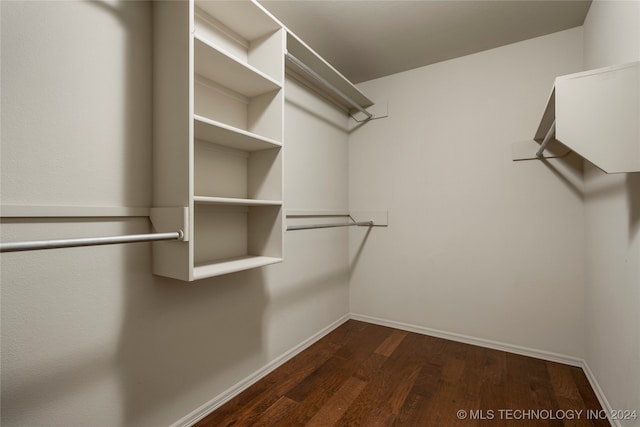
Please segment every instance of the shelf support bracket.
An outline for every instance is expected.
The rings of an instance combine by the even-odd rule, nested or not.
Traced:
[[[159,207],[150,209],[150,219],[155,231],[160,232],[164,232],[170,230],[180,230],[183,234],[181,241],[186,242],[190,240],[189,227],[189,212],[188,207]]]
[[[555,135],[556,127],[556,121],[555,118],[543,140],[538,151],[536,153],[536,157],[541,158],[543,157],[543,153],[551,140]]]

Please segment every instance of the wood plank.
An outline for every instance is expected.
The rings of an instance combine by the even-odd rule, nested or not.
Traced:
[[[529,371],[530,385],[534,397],[534,401],[531,406],[531,409],[536,409],[552,411],[556,414],[559,406],[551,384],[551,381],[547,367],[546,361],[534,359],[535,362],[529,364]],[[539,426],[560,427],[572,425],[572,420],[564,420],[553,417],[545,419],[541,415],[536,421]]]
[[[342,386],[311,419],[306,425],[309,427],[318,427],[333,426],[353,401],[366,386],[366,382],[360,380],[354,377],[350,377]]]
[[[407,334],[389,357],[370,380],[365,389],[346,412],[340,421],[340,425],[365,425],[370,421],[370,414],[373,408],[381,408],[385,417],[398,414],[415,382],[420,372],[421,359],[415,351],[415,346],[417,334]]]
[[[507,368],[506,357],[506,353],[501,351],[487,349],[484,355],[483,366],[483,376],[484,382],[482,388],[482,396],[481,403],[482,407],[488,408],[499,409],[499,405],[506,400],[506,374]]]
[[[578,368],[574,368],[571,372],[576,386],[585,405],[586,410],[601,411],[602,407],[599,402],[596,395],[589,382],[584,372]],[[591,417],[590,421],[594,427],[609,427],[610,425],[607,420],[599,417]],[[583,414],[583,418],[589,418],[588,416]]]
[[[496,427],[516,425],[520,427],[610,426],[607,420],[586,420],[586,409],[601,410],[600,405],[583,372],[578,368],[528,357],[350,320],[201,421],[197,426],[259,425],[264,426],[399,426]],[[580,419],[562,419],[536,418],[536,410],[554,411],[559,410],[583,411]],[[532,411],[523,419],[516,419],[508,410]],[[466,410],[465,418],[458,418],[458,410]]]
[[[281,425],[281,420],[292,410],[299,404],[283,395],[261,415],[256,422],[251,425],[254,427],[268,427]]]
[[[422,340],[421,346],[417,351],[418,355],[423,359],[421,371],[413,387],[412,392],[421,395],[427,401],[433,397],[437,390],[438,384],[442,376],[442,371],[447,350],[447,340],[433,337],[424,336]]]
[[[377,325],[367,324],[362,322],[358,322],[362,327],[351,331],[345,336],[345,340],[341,343],[341,347],[336,355],[347,359],[354,357],[359,357],[363,354],[369,355],[375,351],[389,336],[395,330],[393,329]],[[354,322],[350,321],[346,323]]]
[[[327,336],[302,352],[225,404],[198,422],[195,426],[202,427],[211,427],[250,424],[254,421],[286,392],[298,384],[327,360],[337,351],[339,345],[335,343]]]
[[[436,411],[433,410],[432,406],[433,399],[427,397],[427,398],[420,394],[412,393],[407,398],[403,407],[396,420],[396,424],[399,426],[415,427],[432,426],[436,425],[435,420]]]
[[[558,409],[566,411],[585,406],[571,371],[575,368],[553,362],[546,362],[550,380],[551,390],[555,397],[558,403]],[[564,419],[564,427],[590,427],[592,424],[583,413],[583,416],[577,419]]]
[[[360,378],[366,378],[371,372],[362,372],[362,368],[372,356],[377,348],[393,333],[394,329],[368,324],[362,324],[346,333],[339,349],[334,356],[305,379],[287,394],[288,397],[301,403],[283,422],[283,425],[304,425],[329,401],[334,393],[351,377],[359,373]],[[372,370],[376,366],[376,362],[368,364]]]
[[[469,399],[468,392],[465,383],[468,379],[464,375],[469,373],[467,366],[468,362],[467,357],[460,351],[466,348],[464,344],[450,342],[448,346],[448,350],[452,357],[445,359],[442,370],[442,375],[438,382],[436,392],[429,402],[432,414],[432,425],[444,425],[452,427],[465,426],[477,426],[479,421],[469,416],[462,418],[458,416],[458,411],[463,410],[468,414],[470,411],[479,409],[475,398]]]
[[[355,371],[353,375],[358,378],[364,381],[369,381],[373,376],[377,375],[386,360],[384,356],[375,353],[372,354],[360,364],[357,366]]]
[[[554,393],[558,399],[569,404],[583,403],[579,392],[569,368],[565,365],[553,362],[542,362],[546,363]]]
[[[345,362],[342,358],[332,357],[324,363],[286,394],[288,397],[298,402],[303,402],[321,394],[325,394],[330,390],[337,390],[346,379],[342,375],[347,373],[350,374],[349,370],[349,366],[345,366]]]
[[[521,411],[527,409],[534,409],[535,397],[531,389],[528,371],[531,363],[537,363],[538,359],[528,358],[529,357],[513,354],[507,354],[507,396],[504,408],[513,411]],[[517,422],[520,427],[537,427],[537,420],[528,419],[512,420],[513,415],[505,415],[505,418],[509,420],[509,423]]]
[[[407,334],[407,331],[395,330],[389,336],[375,351],[375,353],[385,356],[390,356]]]
[[[362,424],[363,426],[372,427],[390,427],[393,425],[396,418],[396,415],[383,408],[379,407],[374,407],[369,415]]]

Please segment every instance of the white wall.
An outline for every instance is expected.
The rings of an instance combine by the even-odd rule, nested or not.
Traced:
[[[150,159],[148,153],[150,149],[151,116],[150,19],[145,6],[112,1],[82,3],[74,5],[37,1],[25,6],[12,2],[2,2],[2,140],[2,205],[24,204],[99,206],[149,206],[151,196],[147,190],[151,186]],[[24,161],[24,153],[29,153],[29,162]],[[77,14],[77,19],[72,19],[68,14]],[[123,139],[132,143],[122,145]]]
[[[587,342],[585,358],[612,408],[623,410],[636,410],[640,408],[640,174],[607,175],[589,163],[585,161],[586,251],[586,318]],[[585,55],[585,70],[640,60],[640,1],[594,1],[587,16],[584,27]],[[640,425],[640,421],[627,420],[623,425]]]
[[[323,233],[303,232],[285,234],[285,263],[189,284],[150,275],[150,244],[137,244],[2,254],[1,262],[2,425],[117,426],[155,426],[172,424],[348,313],[348,233],[343,229]],[[151,200],[151,4],[144,2],[2,2],[1,6],[2,30],[2,204],[138,207],[148,208]],[[287,118],[285,133],[285,209],[347,209],[346,115],[287,81]],[[147,217],[2,219],[2,241],[143,233],[151,231]],[[306,125],[314,128],[313,134],[300,134]],[[332,174],[328,180],[317,176],[329,170]],[[311,112],[299,106],[314,103]]]
[[[573,157],[545,162],[512,162],[511,143],[533,138],[556,75],[581,71],[583,63],[581,27],[362,83],[358,86],[375,101],[388,101],[389,117],[371,122],[349,136],[350,210],[389,210],[389,228],[374,229],[365,239],[365,230],[352,230],[350,243],[353,262],[350,292],[351,311],[358,314],[545,351],[579,357],[584,353],[584,215],[581,159]]]

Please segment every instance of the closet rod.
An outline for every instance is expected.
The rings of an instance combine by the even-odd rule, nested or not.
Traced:
[[[539,149],[536,153],[537,158],[538,157],[542,157],[545,150],[551,139],[555,134],[556,122],[555,118],[543,140]]]
[[[316,224],[293,226],[288,226],[287,231],[305,230],[310,229],[330,228],[339,227],[362,226],[373,226],[373,221],[368,221],[364,222],[340,223],[330,224],[332,223],[326,224]]]
[[[17,242],[6,242],[0,243],[0,252],[11,252],[36,250],[74,247],[130,243],[169,240],[182,240],[184,236],[182,229],[176,232],[156,233],[103,237],[79,238],[56,240],[29,241]]]
[[[364,108],[357,103],[318,74],[300,60],[291,54],[287,52],[285,55],[286,59],[293,63],[307,74],[313,78],[330,91],[367,116],[367,120],[372,119],[373,115]]]

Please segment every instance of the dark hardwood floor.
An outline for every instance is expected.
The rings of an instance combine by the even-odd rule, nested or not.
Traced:
[[[575,367],[356,321],[350,320],[200,421],[197,426],[418,426],[450,427],[455,426],[609,426],[608,420],[601,418],[600,405],[582,370]]]

